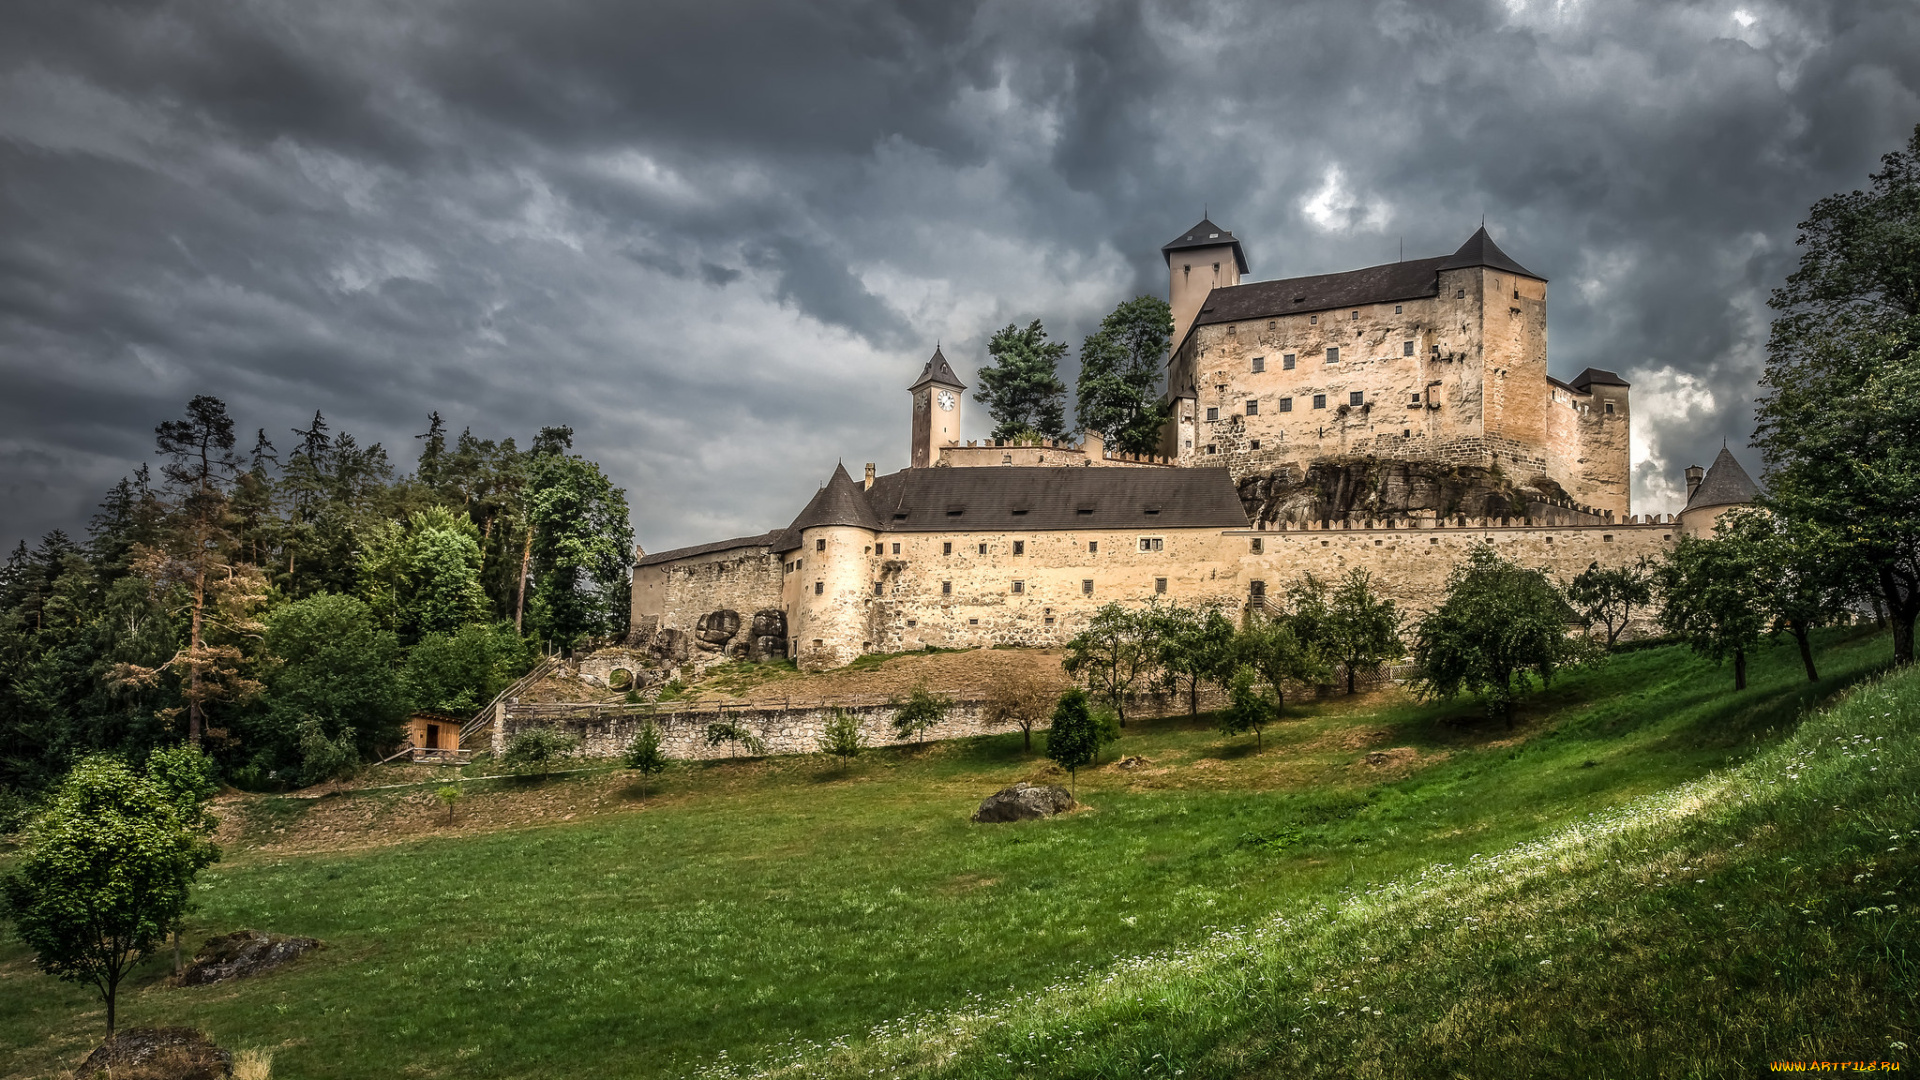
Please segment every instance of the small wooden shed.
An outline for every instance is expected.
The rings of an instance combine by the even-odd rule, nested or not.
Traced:
[[[463,719],[443,714],[423,711],[412,714],[408,721],[408,740],[412,750],[411,759],[415,761],[443,761],[453,763],[463,762],[472,755],[461,750],[460,735]]]

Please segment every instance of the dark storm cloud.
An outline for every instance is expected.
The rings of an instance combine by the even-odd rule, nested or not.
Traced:
[[[1203,204],[1245,240],[1258,279],[1451,251],[1484,218],[1507,252],[1550,280],[1553,372],[1612,367],[1635,381],[1639,509],[1670,509],[1678,469],[1747,438],[1766,329],[1765,295],[1794,264],[1794,224],[1819,195],[1853,187],[1920,119],[1920,10],[1910,3],[1610,3],[1032,4],[394,3],[25,3],[0,18],[0,540],[81,525],[107,484],[150,456],[151,428],[199,391],[226,397],[242,425],[281,440],[315,410],[407,463],[429,410],[492,438],[564,422],[629,491],[641,542],[654,549],[783,524],[838,460],[904,464],[906,386],[937,338],[967,375],[996,327],[1037,317],[1074,343],[1119,299],[1166,287],[1157,246],[1196,219]]]

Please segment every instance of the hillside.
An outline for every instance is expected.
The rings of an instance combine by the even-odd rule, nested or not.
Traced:
[[[677,1076],[702,1071],[818,1075],[1608,1075],[1746,1075],[1774,1056],[1896,1054],[1914,1039],[1914,979],[1898,948],[1909,933],[1914,721],[1920,714],[1920,678],[1909,672],[1859,691],[1795,729],[1805,708],[1878,670],[1886,640],[1834,632],[1820,642],[1825,684],[1807,687],[1790,648],[1757,656],[1748,693],[1734,696],[1727,673],[1670,648],[1625,654],[1531,699],[1515,730],[1484,724],[1468,706],[1419,705],[1392,691],[1318,703],[1268,732],[1264,749],[1178,718],[1131,727],[1117,749],[1146,767],[1083,770],[1077,784],[1088,809],[1061,820],[988,828],[965,821],[982,794],[1049,767],[1020,753],[1018,736],[874,752],[845,772],[806,759],[677,766],[646,800],[617,773],[474,783],[451,828],[425,787],[229,804],[234,839],[199,891],[202,935],[248,926],[320,936],[330,948],[288,971],[223,987],[169,989],[151,962],[122,1001],[123,1023],[197,1023],[231,1047],[272,1046],[285,1076]],[[49,1076],[86,1052],[100,1015],[86,994],[36,975],[13,941],[0,949],[0,1071]]]

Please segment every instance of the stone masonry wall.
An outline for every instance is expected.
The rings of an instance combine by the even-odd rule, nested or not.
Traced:
[[[672,628],[691,634],[700,616],[719,609],[731,609],[749,618],[755,611],[782,606],[783,571],[780,555],[763,548],[744,548],[640,568],[634,578],[632,625],[637,636],[644,636],[657,629]]]

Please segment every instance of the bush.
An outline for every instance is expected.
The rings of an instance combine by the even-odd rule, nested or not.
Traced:
[[[898,707],[892,721],[892,725],[900,742],[910,739],[920,740],[930,730],[945,718],[952,705],[951,700],[935,694],[923,683],[914,687],[907,701]]]
[[[755,756],[766,754],[767,744],[737,723],[723,721],[709,724],[706,733],[706,741],[711,748],[726,743],[743,749],[750,755]]]
[[[839,758],[843,769],[865,748],[859,719],[844,709],[835,709],[818,740],[822,752]]]
[[[581,740],[578,736],[549,727],[523,729],[512,737],[502,758],[502,764],[510,768],[545,769],[571,758],[580,748]]]
[[[647,720],[626,749],[623,759],[626,768],[637,771],[641,774],[643,795],[647,780],[667,767],[668,761],[661,749],[661,732],[653,720]]]

